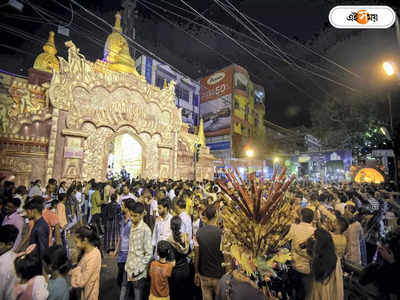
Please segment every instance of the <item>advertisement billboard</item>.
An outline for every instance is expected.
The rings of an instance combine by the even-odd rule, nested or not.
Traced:
[[[217,136],[230,134],[231,122],[231,115],[232,99],[231,95],[225,95],[225,96],[200,104],[200,110],[201,118],[203,118],[204,124],[204,131],[206,136]]]
[[[202,79],[201,82],[200,116],[204,121],[204,132],[207,137],[215,136],[228,135],[230,134],[231,127],[232,93],[233,71],[233,67],[228,67]]]
[[[203,103],[217,99],[218,99],[226,95],[230,95],[232,92],[233,72],[233,68],[232,66],[221,70],[211,75],[204,78],[200,81],[201,87],[201,103]]]

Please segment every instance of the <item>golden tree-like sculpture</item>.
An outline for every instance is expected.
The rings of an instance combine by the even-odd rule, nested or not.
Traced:
[[[288,188],[295,178],[294,174],[289,178],[285,175],[286,169],[284,167],[278,176],[275,168],[268,190],[264,189],[265,184],[263,174],[258,183],[255,174],[248,174],[249,181],[246,184],[237,170],[233,171],[224,169],[224,173],[235,190],[229,189],[221,179],[217,179],[217,183],[221,188],[229,197],[225,197],[225,206],[222,212],[224,224],[224,249],[229,249],[230,255],[239,261],[243,260],[242,253],[247,253],[247,267],[245,267],[247,273],[254,273],[254,266],[259,271],[263,269],[260,265],[264,258],[274,253],[283,246],[286,242],[285,236],[287,235],[292,216],[290,200],[284,195]]]

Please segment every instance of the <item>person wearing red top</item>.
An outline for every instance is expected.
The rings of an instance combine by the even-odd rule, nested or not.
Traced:
[[[169,300],[169,289],[168,280],[171,276],[173,267],[175,266],[175,261],[167,262],[167,258],[171,249],[171,245],[166,241],[160,241],[157,245],[157,253],[160,258],[159,260],[156,260],[151,263],[149,275],[151,278],[150,295],[149,300]]]

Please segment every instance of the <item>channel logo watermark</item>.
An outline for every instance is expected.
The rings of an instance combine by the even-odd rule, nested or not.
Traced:
[[[332,8],[329,14],[329,20],[332,25],[336,28],[345,29],[366,29],[370,28],[379,29],[383,29],[391,27],[394,23],[396,19],[396,15],[393,9],[387,6],[337,6]]]

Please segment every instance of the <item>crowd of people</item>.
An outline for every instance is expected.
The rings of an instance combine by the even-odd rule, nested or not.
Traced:
[[[400,264],[400,251],[398,217],[400,212],[396,194],[390,186],[351,183],[326,185],[300,182],[291,185],[284,199],[290,202],[293,214],[292,223],[285,238],[289,241],[285,246],[291,253],[290,262],[274,263],[274,272],[265,273],[262,281],[241,271],[240,264],[222,250],[224,221],[220,214],[229,198],[214,181],[165,181],[137,179],[109,180],[105,182],[86,181],[60,182],[51,178],[44,187],[38,179],[28,187],[15,185],[9,178],[3,178],[0,189],[0,299],[66,300],[70,299],[95,300],[99,298],[102,261],[106,255],[114,257],[118,272],[115,279],[120,289],[120,299],[151,300],[165,299],[180,300],[213,300],[266,299],[261,287],[266,285],[270,291],[269,296],[284,299],[345,299],[346,275],[356,273],[360,284],[376,286],[379,299],[389,299],[400,295],[400,289],[396,282]],[[267,180],[264,189],[266,198],[269,189]],[[231,194],[237,192],[228,184]]]

